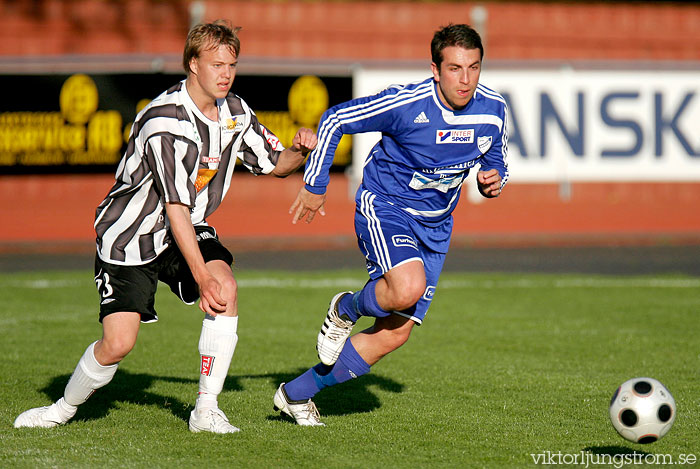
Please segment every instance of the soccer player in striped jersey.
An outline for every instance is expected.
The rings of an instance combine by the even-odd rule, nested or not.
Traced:
[[[136,116],[125,154],[117,169],[115,183],[96,211],[97,254],[95,264],[95,281],[101,298],[99,318],[103,327],[103,337],[87,348],[66,386],[63,397],[52,405],[28,410],[16,418],[15,427],[52,427],[67,422],[93,392],[111,381],[119,363],[134,347],[141,322],[155,322],[158,318],[154,305],[157,282],[164,281],[185,303],[194,304],[199,297],[199,307],[205,313],[199,344],[201,362],[198,397],[188,422],[192,432],[232,433],[239,431],[219,408],[217,400],[229,368],[237,341],[237,285],[231,270],[233,256],[219,241],[215,230],[205,220],[218,207],[229,188],[236,157],[254,174],[271,174],[284,178],[300,167],[306,154],[316,146],[315,132],[302,128],[297,132],[290,147],[285,149],[274,135],[263,126],[246,103],[230,91],[235,76],[240,47],[237,30],[224,21],[197,25],[188,33],[182,61],[187,77],[155,99]]]
[[[294,223],[300,220],[311,222],[317,212],[324,214],[324,201],[333,155],[342,135],[374,131],[381,132],[381,138],[364,161],[363,178],[356,196],[355,225],[359,248],[366,257],[369,280],[359,292],[341,292],[332,298],[326,318],[318,336],[317,349],[321,362],[290,382],[281,384],[274,397],[275,408],[294,418],[300,425],[323,425],[311,398],[322,389],[368,373],[372,365],[407,341],[414,325],[422,323],[435,292],[449,244],[453,225],[452,214],[469,170],[478,166],[476,183],[481,194],[488,198],[498,197],[508,178],[507,162],[506,103],[500,95],[479,83],[483,54],[482,42],[477,32],[467,25],[458,24],[440,28],[432,38],[432,77],[421,82],[391,87],[373,96],[355,99],[330,108],[321,118],[318,133],[318,145],[307,161],[304,177],[305,184],[291,208]],[[373,326],[348,338],[359,316],[375,317]]]

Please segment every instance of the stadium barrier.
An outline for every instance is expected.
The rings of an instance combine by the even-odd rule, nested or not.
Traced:
[[[700,183],[602,183],[572,183],[568,199],[561,199],[559,185],[551,183],[510,183],[501,197],[475,204],[463,196],[454,214],[455,224],[453,241],[454,245],[502,245],[525,246],[535,245],[652,244],[700,244],[700,212],[696,209],[700,196]],[[332,175],[324,217],[319,216],[312,224],[300,223],[293,226],[288,210],[302,184],[300,173],[284,179],[257,177],[242,172],[235,175],[229,193],[219,209],[209,220],[224,240],[235,250],[322,248],[353,247],[355,243],[353,224],[354,202],[346,196],[350,189],[349,178],[339,174]],[[0,176],[0,195],[3,223],[0,229],[0,252],[67,251],[88,251],[93,249],[94,233],[92,224],[96,208],[113,184],[113,175],[90,175]],[[474,184],[471,175],[466,184]]]

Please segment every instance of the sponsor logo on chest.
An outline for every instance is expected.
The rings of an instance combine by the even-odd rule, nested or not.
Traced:
[[[463,130],[436,130],[436,144],[470,144],[474,142],[474,129],[467,129]]]
[[[233,118],[228,118],[223,121],[221,127],[222,133],[226,135],[238,132],[242,130],[244,124],[242,120],[237,117],[231,117]]]
[[[455,174],[439,174],[439,179],[433,179],[417,172],[415,172],[408,186],[415,190],[434,189],[446,194],[449,190],[460,186],[464,179],[464,173],[462,172]]]

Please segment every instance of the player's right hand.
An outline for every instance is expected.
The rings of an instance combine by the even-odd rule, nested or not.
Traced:
[[[292,223],[295,224],[300,220],[306,219],[307,224],[312,222],[317,212],[324,216],[325,216],[325,211],[324,206],[326,195],[324,194],[314,194],[302,187],[299,192],[299,194],[290,208],[289,213],[293,214]]]
[[[314,150],[317,144],[317,138],[316,134],[313,130],[306,128],[300,128],[295,135],[293,139],[291,149],[301,152],[303,156],[306,156],[310,151]]]

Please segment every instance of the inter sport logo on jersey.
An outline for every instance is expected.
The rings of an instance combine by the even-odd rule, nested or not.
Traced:
[[[462,144],[466,144],[473,143],[474,139],[474,129],[468,129],[464,130],[436,130],[436,144],[449,144],[453,143]]]

